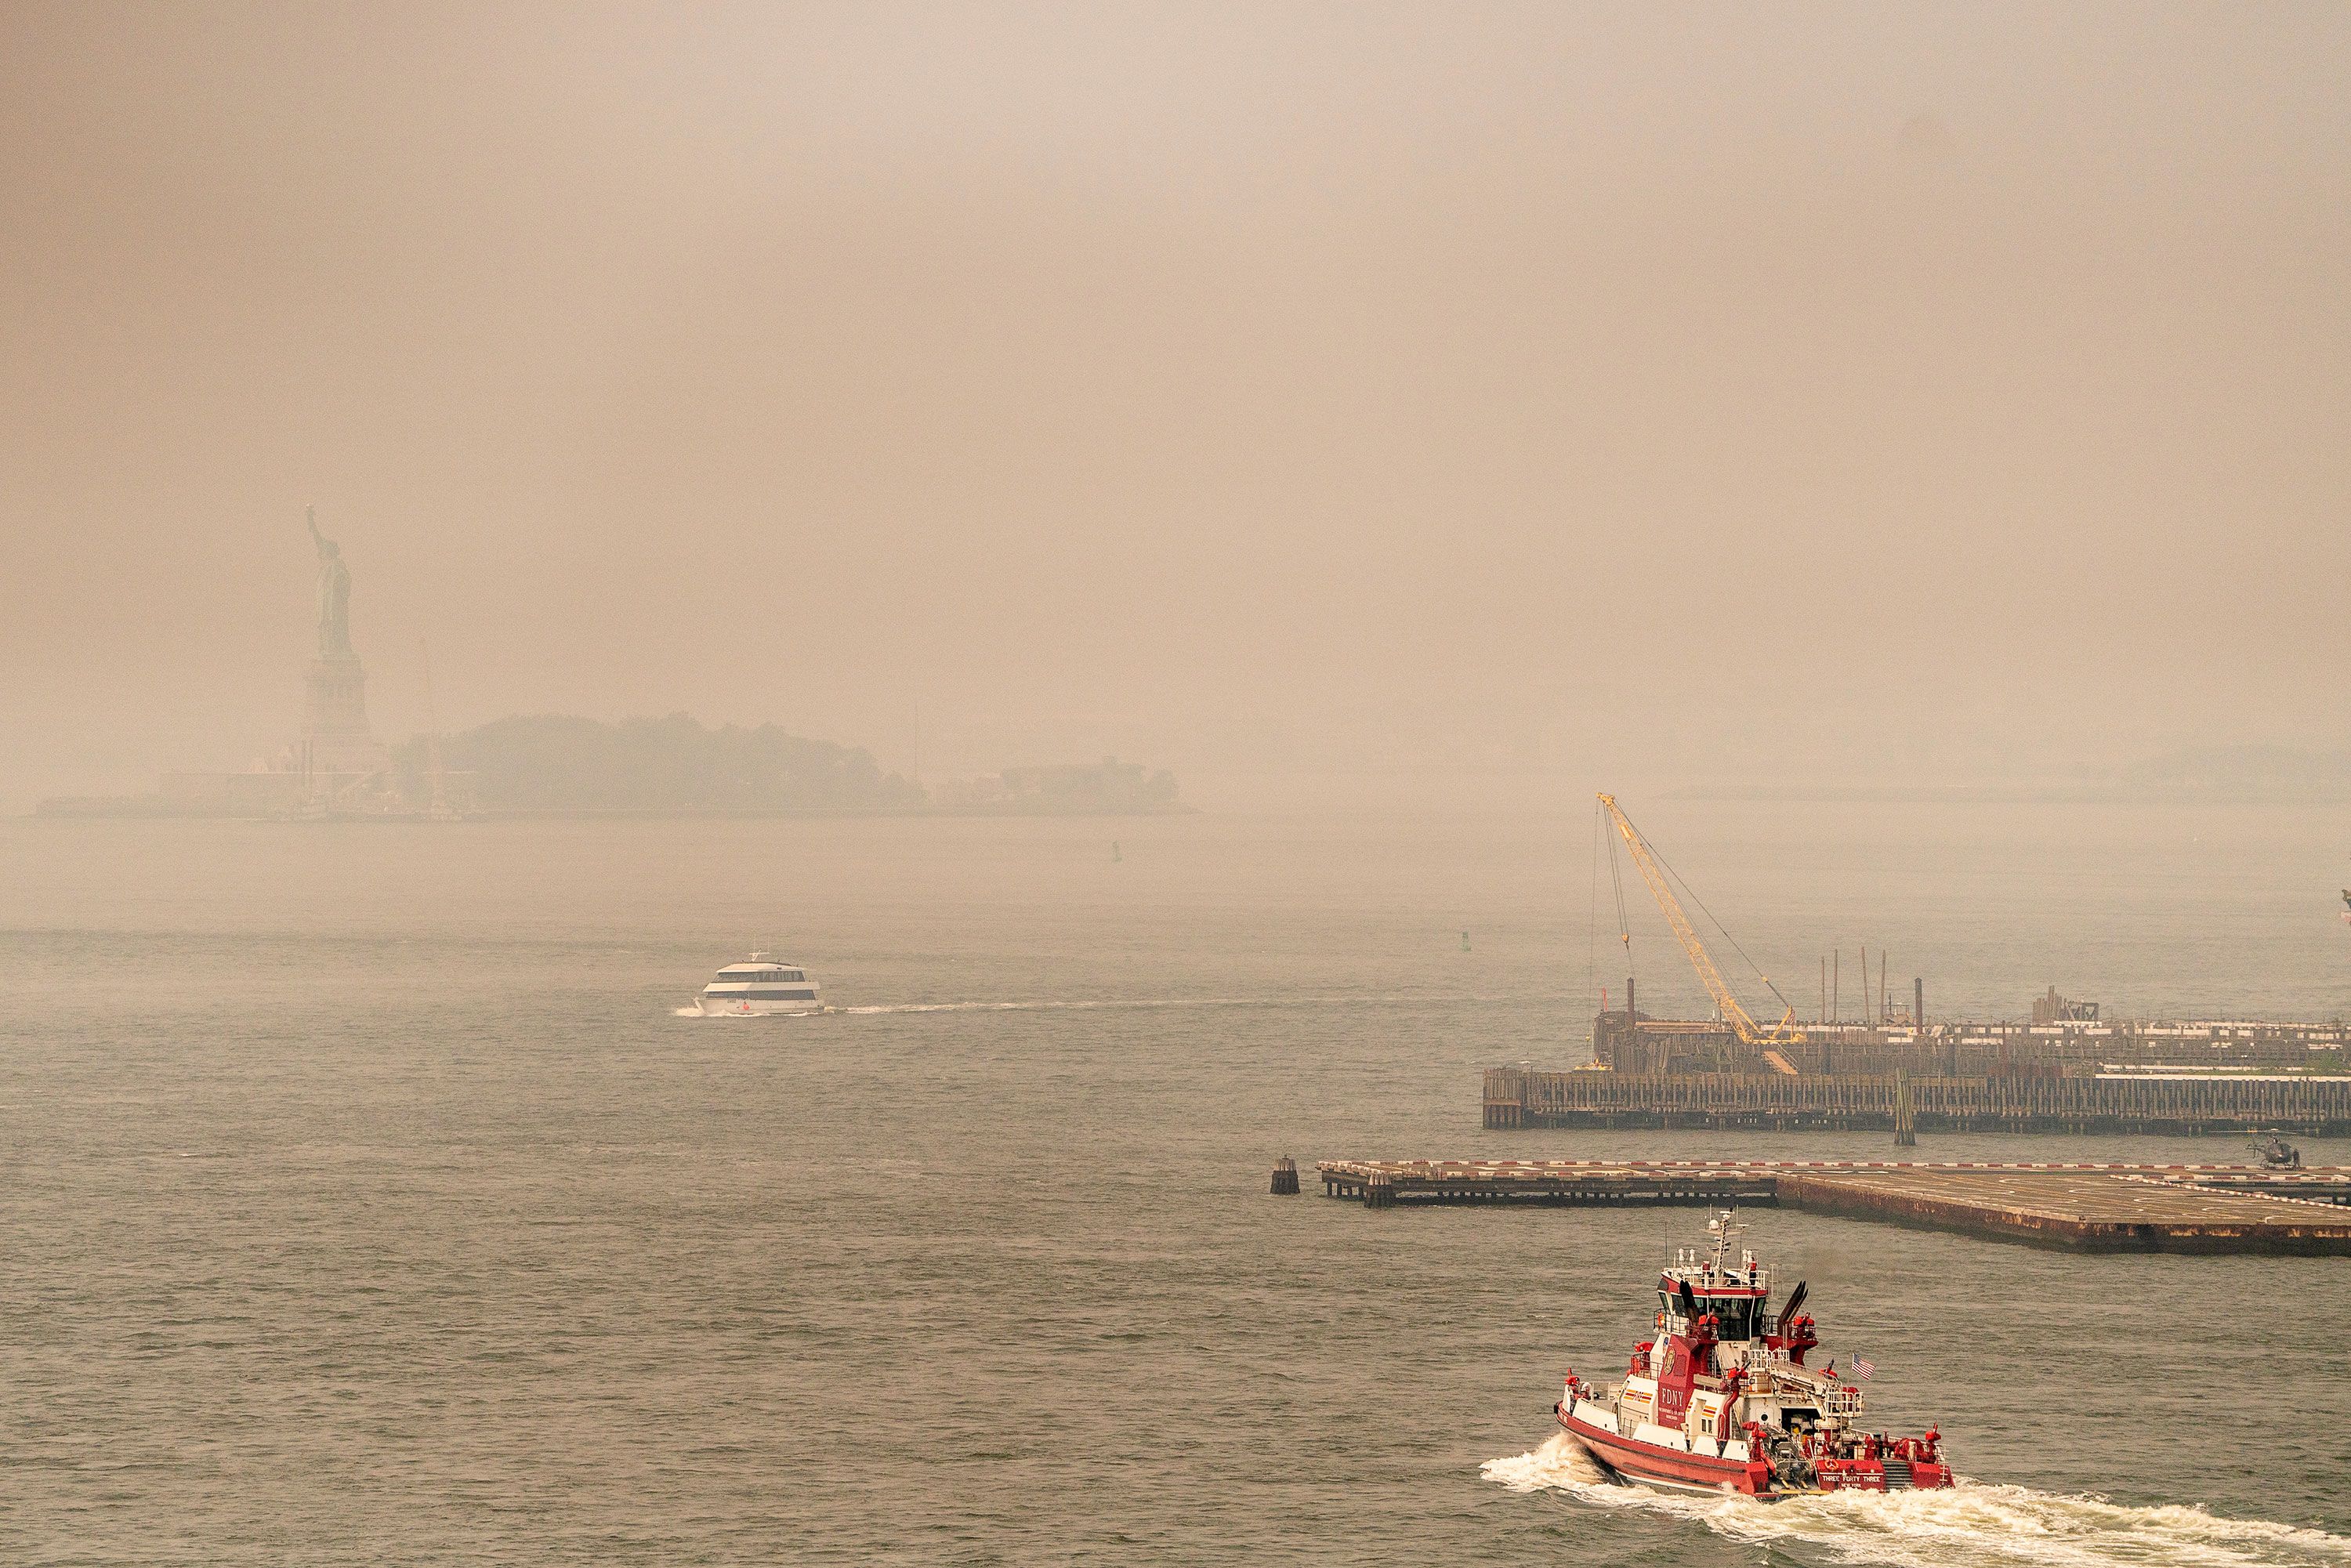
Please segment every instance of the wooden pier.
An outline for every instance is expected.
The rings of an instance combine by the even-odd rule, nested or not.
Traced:
[[[1630,1127],[1748,1127],[1777,1130],[1898,1128],[1906,1089],[1911,1130],[2105,1133],[2240,1133],[2272,1130],[2314,1135],[2351,1134],[2351,1079],[2274,1076],[1923,1077],[1901,1075],[1649,1074],[1585,1070],[1552,1071],[1492,1067],[1483,1078],[1483,1118],[1488,1128],[1589,1126]]]
[[[1374,1208],[1407,1205],[1775,1205],[2080,1250],[2351,1254],[2351,1166],[2283,1170],[2238,1166],[1685,1161],[1332,1161],[1317,1165],[1326,1197],[1357,1199]]]

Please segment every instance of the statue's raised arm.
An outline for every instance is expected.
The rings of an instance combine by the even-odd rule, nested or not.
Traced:
[[[319,653],[322,655],[348,654],[351,653],[347,615],[351,579],[336,545],[317,528],[314,507],[306,507],[306,520],[318,551]]]

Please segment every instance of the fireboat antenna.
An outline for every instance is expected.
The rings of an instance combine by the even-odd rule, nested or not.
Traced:
[[[1735,1222],[1735,1204],[1727,1204],[1719,1212],[1711,1215],[1708,1228],[1715,1240],[1715,1260],[1718,1265],[1724,1264],[1730,1254],[1731,1246],[1737,1236],[1743,1234],[1744,1228]]]

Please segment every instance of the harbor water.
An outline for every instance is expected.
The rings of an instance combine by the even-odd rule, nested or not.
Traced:
[[[2351,1563],[2351,1378],[2341,1349],[2351,1274],[2335,1260],[2072,1255],[1792,1212],[1746,1216],[1783,1286],[1806,1278],[1828,1352],[1876,1364],[1869,1397],[1891,1427],[1938,1424],[1969,1486],[1955,1493],[1762,1507],[1609,1490],[1550,1437],[1561,1372],[1609,1379],[1648,1325],[1648,1271],[1703,1223],[1697,1211],[1365,1210],[1312,1196],[1311,1160],[1330,1156],[1887,1157],[1886,1135],[1483,1130],[1479,1074],[1495,1062],[1573,1065],[1625,963],[1587,815],[1561,810],[1040,820],[335,823],[7,821],[0,835],[0,1130],[7,1284],[0,1293],[0,1561],[63,1563]],[[1822,952],[1890,948],[1895,998],[1923,974],[1930,1014],[2017,1017],[2050,984],[2123,1013],[2325,1019],[2351,1004],[2351,930],[2335,918],[2351,820],[2345,810],[1657,803],[1641,822],[1805,1013]],[[678,1017],[714,968],[756,946],[809,970],[836,1011],[799,1019]],[[2236,1141],[1926,1135],[1922,1159],[2235,1159]],[[1698,1017],[1704,998],[1651,911],[1633,935],[1646,1009]],[[1280,1154],[1310,1168],[1306,1197],[1266,1195]],[[2303,1139],[2312,1163],[2351,1163],[2351,1145]]]

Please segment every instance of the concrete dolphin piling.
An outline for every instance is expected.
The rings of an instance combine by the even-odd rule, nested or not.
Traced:
[[[1274,1196],[1296,1196],[1301,1191],[1298,1168],[1293,1156],[1284,1155],[1278,1159],[1272,1170],[1270,1193]]]

